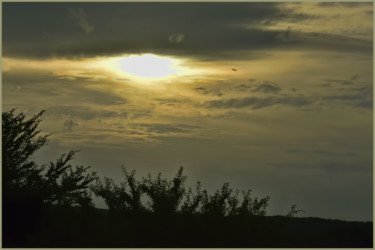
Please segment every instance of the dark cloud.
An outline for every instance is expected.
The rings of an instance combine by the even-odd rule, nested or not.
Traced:
[[[158,105],[160,105],[175,106],[186,103],[190,103],[191,101],[192,100],[185,99],[169,98],[157,98],[154,100],[156,100]]]
[[[338,83],[342,85],[350,85],[354,84],[354,80],[356,79],[352,80],[346,80],[330,79],[325,79],[325,81],[329,83],[321,85],[324,87],[331,86],[330,83]]]
[[[312,100],[303,96],[293,97],[265,97],[264,98],[252,97],[224,100],[217,100],[206,102],[205,106],[209,108],[217,108],[221,109],[236,108],[250,107],[253,109],[257,109],[264,108],[276,105],[280,105],[296,107],[306,106],[311,104]]]
[[[193,89],[196,90],[196,91],[201,93],[205,95],[210,95],[223,96],[223,94],[219,91],[221,90],[215,89],[207,89],[203,87],[198,87]]]
[[[340,7],[355,8],[365,6],[372,6],[372,2],[321,2],[317,4],[322,7],[337,7],[342,6]]]
[[[357,156],[357,154],[352,152],[341,153],[331,152],[333,151],[321,150],[315,150],[314,153],[320,155],[335,157],[349,157],[349,158]]]
[[[306,151],[302,149],[290,148],[292,149],[287,149],[286,152],[289,153],[296,154],[300,153],[304,153]]]
[[[338,102],[345,105],[355,106],[367,109],[372,109],[373,107],[373,103],[372,88],[370,87],[363,87],[359,88],[355,88],[354,90],[359,90],[356,92],[353,91],[351,94],[337,95],[331,95],[323,97],[323,100],[327,101]]]
[[[355,79],[359,78],[359,75],[353,75],[351,78],[352,81],[357,80]]]
[[[299,39],[297,37],[297,33],[293,32],[292,33],[291,27],[288,27],[286,31],[283,31],[277,34],[276,39],[277,39],[283,42],[291,42],[297,40],[295,39]]]
[[[155,123],[153,124],[132,124],[132,127],[136,128],[149,133],[165,134],[172,133],[187,133],[191,131],[192,130],[200,129],[203,127],[191,125],[177,124],[159,124]]]
[[[120,113],[113,111],[100,110],[94,109],[84,106],[56,106],[47,109],[46,112],[49,116],[54,117],[64,116],[83,120],[103,119],[110,118],[126,118],[128,113],[124,112]],[[66,124],[69,125],[69,123]]]
[[[244,57],[243,50],[255,51],[285,48],[307,47],[348,50],[358,49],[368,52],[372,50],[372,42],[352,41],[339,36],[331,37],[321,34],[307,34],[302,31],[297,33],[288,28],[287,30],[265,30],[261,27],[271,20],[276,22],[291,19],[302,20],[308,18],[317,18],[302,15],[280,7],[282,3],[129,3],[26,3],[17,2],[3,4],[3,55],[9,57],[65,57],[74,58],[125,53],[154,53],[194,57],[204,60],[226,60]],[[72,13],[73,9],[75,23],[71,21]],[[253,24],[253,28],[249,29],[244,26]],[[77,22],[81,28],[77,30]],[[248,54],[245,59],[250,59]]]
[[[68,120],[64,123],[64,127],[65,131],[70,132],[71,132],[73,127],[78,125],[78,123],[77,123],[72,120]]]
[[[18,86],[28,95],[34,94],[52,97],[57,97],[61,100],[72,101],[81,103],[88,103],[102,105],[118,105],[127,103],[126,99],[113,93],[112,93],[105,89],[101,90],[90,88],[91,81],[87,81],[90,77],[69,80],[67,79],[60,79],[48,73],[32,72],[21,72],[16,71],[14,72],[3,72],[3,87]]]
[[[94,29],[94,27],[88,22],[87,17],[87,16],[84,10],[79,8],[76,9],[72,8],[67,9],[69,10],[70,18],[77,22],[80,28],[87,34],[91,33]]]
[[[333,85],[330,83],[323,83],[325,84],[321,84],[320,86],[325,88],[330,87]]]
[[[318,160],[318,158],[315,162],[309,163],[304,162],[296,163],[279,163],[271,164],[278,168],[291,169],[289,168],[298,169],[318,169],[323,170],[329,172],[352,172],[371,173],[372,171],[372,161],[351,162],[339,161],[326,161]]]
[[[200,91],[200,90],[204,91],[207,90],[203,87],[198,87],[193,89],[197,90]]]
[[[258,86],[253,90],[251,91],[254,92],[271,93],[275,94],[281,91],[281,88],[268,83],[263,83],[265,84],[262,84]]]
[[[254,86],[246,84],[242,84],[237,86],[234,88],[238,91],[242,92],[246,92],[250,91],[253,87]]]
[[[358,156],[356,153],[352,152],[339,153],[331,151],[319,149],[315,150],[308,150],[296,148],[292,148],[286,150],[287,153],[296,154],[310,155],[313,154],[321,156],[332,157],[336,157],[341,158],[343,157],[348,158],[352,158]]]

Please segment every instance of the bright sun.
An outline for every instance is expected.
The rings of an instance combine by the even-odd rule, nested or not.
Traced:
[[[201,65],[196,66],[194,60],[172,56],[162,56],[149,53],[145,54],[127,54],[110,57],[100,57],[89,63],[85,62],[85,67],[91,70],[95,68],[99,68],[108,72],[113,79],[120,80],[128,80],[128,82],[132,82],[143,85],[148,85],[153,86],[155,82],[163,82],[168,83],[177,78],[181,80],[191,79],[189,77],[182,79],[180,77],[185,76],[204,77],[205,75],[215,73],[215,70]]]
[[[161,78],[165,77],[170,76],[180,71],[176,66],[176,62],[169,58],[162,57],[150,54],[145,54],[141,55],[137,55],[125,57],[119,58],[121,59],[116,60],[115,64],[116,68],[124,72],[133,76],[144,78]]]

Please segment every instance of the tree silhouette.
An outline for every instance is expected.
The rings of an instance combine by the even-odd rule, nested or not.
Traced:
[[[44,204],[88,205],[91,201],[88,188],[90,183],[97,178],[95,172],[86,173],[90,167],[77,166],[74,168],[69,163],[77,151],[71,151],[67,154],[63,154],[55,163],[51,161],[48,166],[44,165],[40,166],[35,163],[32,159],[33,154],[39,149],[46,144],[48,135],[40,135],[40,130],[37,130],[40,122],[40,118],[44,111],[42,111],[28,120],[25,120],[25,114],[21,113],[17,115],[14,114],[14,108],[11,111],[2,113],[2,135],[3,145],[2,149],[3,179],[3,188],[5,197],[10,197],[30,195],[28,198],[33,198]]]
[[[150,174],[145,178],[142,179],[142,189],[145,194],[152,200],[150,205],[153,212],[159,214],[175,214],[184,196],[185,192],[184,184],[187,176],[183,176],[183,167],[180,167],[177,174],[171,182],[166,179],[162,179],[160,172],[154,180]]]
[[[35,162],[31,160],[31,156],[41,147],[47,143],[47,135],[39,136],[40,132],[37,128],[40,122],[40,117],[44,112],[44,110],[25,122],[25,114],[21,113],[17,115],[14,114],[15,109],[10,110],[12,111],[2,113],[2,154],[3,188],[5,195],[11,190],[24,188],[34,182],[43,170],[43,167],[37,166]]]
[[[199,213],[199,210],[202,204],[203,200],[206,195],[207,191],[206,190],[202,190],[201,185],[202,184],[198,181],[196,185],[195,192],[194,194],[190,186],[188,189],[188,191],[186,194],[185,200],[181,208],[181,213],[186,214],[195,214]]]
[[[41,166],[35,163],[32,158],[35,152],[43,146],[47,144],[47,139],[48,135],[42,135],[38,129],[40,122],[40,118],[45,111],[42,111],[31,118],[26,120],[25,113],[15,114],[15,108],[9,111],[2,113],[2,181],[3,195],[4,241],[22,241],[25,234],[36,230],[39,225],[43,214],[43,210],[46,206],[54,204],[61,205],[69,205],[92,206],[90,191],[88,188],[90,183],[97,178],[95,172],[87,173],[88,167],[76,166],[74,169],[68,162],[72,160],[74,155],[77,151],[71,151],[67,154],[63,154],[55,163],[51,162],[48,166],[44,165]]]
[[[111,212],[117,211],[128,212],[139,212],[146,211],[146,208],[142,205],[141,201],[141,197],[143,192],[141,183],[134,178],[135,170],[129,173],[126,168],[122,167],[122,169],[125,180],[118,185],[114,183],[112,179],[105,177],[103,181],[101,179],[97,179],[97,182],[91,187],[95,195],[104,199],[105,202]]]

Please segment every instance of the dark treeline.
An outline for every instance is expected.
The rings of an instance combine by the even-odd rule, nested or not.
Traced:
[[[224,183],[221,188],[212,194],[208,193],[198,181],[194,188],[185,188],[186,177],[181,166],[174,178],[170,180],[163,178],[161,174],[154,176],[148,175],[140,179],[135,179],[135,170],[130,171],[122,166],[124,180],[117,184],[110,178],[101,178],[88,167],[80,166],[73,167],[70,163],[77,151],[71,151],[46,165],[37,165],[32,157],[35,152],[47,143],[47,135],[43,135],[38,128],[43,111],[27,120],[24,113],[15,114],[15,110],[2,113],[2,159],[3,247],[186,247],[372,247],[372,223],[336,221],[313,218],[294,218],[300,211],[292,204],[290,211],[284,216],[266,216],[269,197],[259,198],[252,195],[251,190],[233,190],[228,183]],[[96,209],[92,201],[93,195],[104,199],[108,209]]]

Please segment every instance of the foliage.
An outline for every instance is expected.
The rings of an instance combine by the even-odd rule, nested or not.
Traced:
[[[294,203],[292,206],[291,204],[291,209],[286,216],[289,217],[293,217],[297,214],[301,212],[304,212],[304,210],[302,210],[296,209],[296,205]]]
[[[200,181],[198,181],[194,191],[190,186],[187,190],[184,186],[187,177],[183,175],[183,167],[180,167],[175,177],[171,181],[162,177],[160,172],[155,178],[149,174],[139,182],[134,178],[135,170],[129,173],[124,167],[123,170],[125,180],[118,185],[111,179],[106,177],[97,180],[96,184],[91,187],[96,196],[103,198],[108,207],[112,211],[124,211],[143,212],[148,211],[160,215],[170,215],[174,214],[195,215],[199,214],[217,217],[223,217],[228,215],[235,216],[240,215],[247,216],[249,215],[262,216],[266,215],[266,209],[268,205],[269,196],[261,199],[251,197],[251,190],[241,192],[243,196],[242,201],[238,198],[239,190],[233,191],[228,182],[224,183],[220,190],[218,190],[212,195],[208,194],[207,190],[202,189]],[[148,206],[143,205],[144,198],[149,198]]]
[[[96,184],[91,187],[95,195],[104,199],[106,204],[111,211],[130,211],[134,212],[145,211],[145,209],[141,202],[142,186],[139,181],[136,180],[134,176],[135,174],[135,170],[129,173],[126,168],[122,167],[123,173],[125,180],[119,184],[121,185],[116,185],[112,179],[104,177],[104,181],[98,178]]]
[[[39,166],[31,159],[36,151],[46,144],[48,135],[40,135],[40,130],[37,129],[40,123],[40,118],[44,111],[41,112],[26,121],[24,112],[15,116],[15,108],[10,111],[2,113],[2,142],[3,188],[6,201],[18,199],[28,200],[32,200],[37,203],[44,204],[77,205],[81,205],[86,206],[91,204],[90,190],[88,188],[90,183],[97,178],[94,172],[87,174],[89,167],[77,166],[74,169],[69,163],[77,151],[71,151],[67,154],[63,154],[55,163],[52,162],[48,165]]]
[[[11,111],[2,113],[2,160],[3,186],[4,190],[22,188],[34,183],[43,168],[39,166],[37,166],[35,162],[31,160],[31,156],[40,148],[47,143],[47,135],[39,136],[40,132],[37,128],[40,122],[40,117],[43,113],[43,111],[34,116],[25,122],[25,114],[21,113],[17,115],[14,114],[14,108]]]
[[[204,194],[202,212],[203,214],[207,214],[215,216],[223,216],[227,214],[228,210],[228,208],[227,203],[229,198],[230,198],[233,191],[230,187],[229,183],[224,183],[221,189],[222,190],[217,190],[214,195],[208,195],[206,191]]]
[[[154,180],[150,174],[145,178],[142,179],[142,190],[151,200],[151,208],[153,212],[160,214],[172,214],[177,212],[177,209],[181,202],[185,193],[184,183],[187,177],[182,175],[183,171],[183,167],[180,167],[177,174],[171,182],[166,179],[162,179],[160,172]]]
[[[201,183],[198,181],[196,185],[195,191],[195,195],[190,187],[189,186],[188,191],[186,194],[184,203],[182,205],[181,209],[181,213],[186,214],[195,214],[199,213],[199,209],[203,201],[203,200],[206,196],[207,191],[205,190],[201,190]]]

